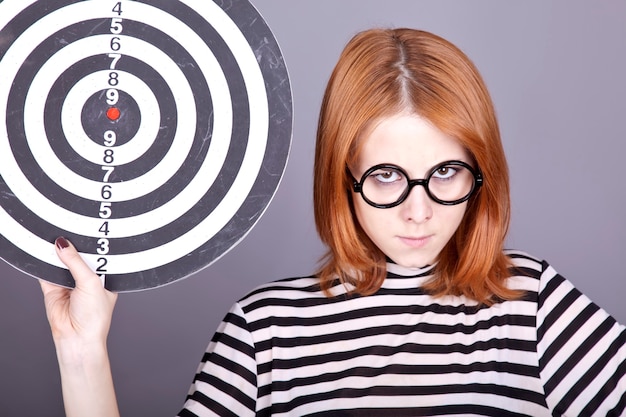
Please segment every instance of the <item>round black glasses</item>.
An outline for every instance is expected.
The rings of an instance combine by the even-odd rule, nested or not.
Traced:
[[[482,174],[463,161],[453,160],[443,162],[434,167],[425,179],[409,179],[408,175],[401,167],[391,164],[379,164],[368,169],[358,182],[353,176],[353,188],[354,192],[360,193],[363,199],[370,205],[377,208],[392,208],[402,203],[408,196],[413,187],[419,185],[424,187],[428,196],[434,201],[443,205],[456,205],[468,200],[473,193],[483,184]]]

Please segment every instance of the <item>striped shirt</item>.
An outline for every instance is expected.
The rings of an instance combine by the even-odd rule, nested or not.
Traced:
[[[325,297],[314,277],[288,279],[261,286],[234,305],[218,329],[205,354],[180,416],[377,416],[615,416],[626,415],[626,329],[577,290],[548,264],[520,252],[509,251],[515,265],[509,286],[526,291],[524,298],[485,307],[463,297],[452,296],[433,298],[419,288],[431,277],[432,267],[408,270],[393,264],[388,264],[388,276],[380,290],[371,296],[350,295],[342,284],[333,287],[333,297]]]

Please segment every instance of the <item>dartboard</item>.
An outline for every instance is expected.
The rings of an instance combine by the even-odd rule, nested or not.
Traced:
[[[279,185],[290,149],[292,125],[292,100],[289,78],[279,46],[263,18],[247,0],[5,0],[0,3],[0,211],[0,257],[25,274],[70,287],[74,285],[70,274],[56,256],[53,241],[61,235],[69,239],[110,290],[119,292],[145,290],[169,284],[207,267],[243,239],[266,209]]]

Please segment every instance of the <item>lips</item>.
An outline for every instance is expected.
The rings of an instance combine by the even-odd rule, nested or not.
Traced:
[[[433,235],[427,235],[429,236],[415,237],[399,236],[400,241],[404,244],[412,248],[421,248],[427,245],[428,243],[431,239]]]

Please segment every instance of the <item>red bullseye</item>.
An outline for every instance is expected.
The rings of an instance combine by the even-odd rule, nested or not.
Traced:
[[[112,121],[114,121],[118,120],[121,115],[121,113],[119,109],[115,107],[112,107],[108,109],[106,113],[107,117]]]

